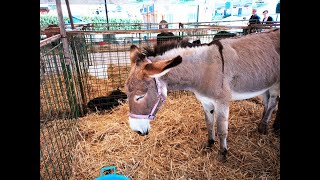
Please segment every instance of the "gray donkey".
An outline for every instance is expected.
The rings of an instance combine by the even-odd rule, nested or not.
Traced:
[[[129,121],[131,129],[142,135],[147,135],[150,130],[150,120],[154,119],[157,112],[167,97],[167,91],[180,90],[187,90],[192,91],[203,106],[208,133],[208,142],[207,146],[209,149],[216,140],[214,126],[215,120],[217,123],[217,134],[219,138],[220,146],[218,158],[221,162],[227,160],[227,142],[229,109],[230,101],[248,99],[259,95],[263,96],[264,111],[262,119],[258,127],[259,133],[267,134],[267,126],[273,112],[276,107],[278,99],[280,95],[280,29],[274,29],[269,31],[256,34],[251,34],[244,36],[215,40],[206,45],[191,47],[182,47],[180,46],[172,47],[163,52],[150,56],[150,51],[143,52],[137,46],[132,45],[130,50],[131,68],[129,76],[126,82],[126,92],[128,96],[129,108]]]

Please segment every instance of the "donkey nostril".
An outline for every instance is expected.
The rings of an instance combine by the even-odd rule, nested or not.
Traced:
[[[134,131],[137,133],[142,136],[148,135],[149,131],[148,131],[144,133],[143,133],[140,131]]]
[[[141,135],[143,134],[139,131],[134,131],[140,135]]]

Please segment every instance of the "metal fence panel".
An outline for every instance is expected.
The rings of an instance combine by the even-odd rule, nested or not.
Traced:
[[[72,169],[72,149],[76,146],[75,120],[79,115],[79,111],[76,98],[75,88],[72,79],[73,74],[71,72],[72,67],[66,63],[63,53],[63,48],[59,38],[40,47],[40,179],[67,179],[71,177]]]

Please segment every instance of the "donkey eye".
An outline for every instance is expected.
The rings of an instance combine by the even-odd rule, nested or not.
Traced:
[[[136,95],[135,100],[138,101],[144,97],[145,95],[146,94],[142,95]]]

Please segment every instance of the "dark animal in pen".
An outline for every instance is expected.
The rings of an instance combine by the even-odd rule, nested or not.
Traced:
[[[106,110],[110,110],[115,107],[119,105],[120,105],[121,102],[125,102],[126,98],[127,100],[127,95],[118,88],[117,90],[112,91],[110,95],[106,96],[97,97],[93,99],[88,102],[87,106],[90,110],[94,112],[99,111]]]
[[[231,33],[227,31],[220,31],[217,33],[216,34],[213,39],[213,40],[218,39],[227,38],[231,37],[235,37],[237,35],[235,33]]]
[[[157,45],[160,45],[165,42],[172,40],[181,40],[183,39],[179,36],[175,36],[172,32],[161,32],[161,33],[157,35]]]
[[[194,41],[191,43],[187,41],[184,40],[186,39],[181,39],[183,38],[179,36],[175,36],[172,32],[163,32],[157,35],[157,46],[159,46],[165,43],[172,41],[176,41],[180,42],[181,41],[180,45],[182,46],[180,47],[193,47],[203,45],[208,45],[206,44],[201,44],[201,42],[199,39]],[[226,31],[220,31],[214,36],[213,40],[225,38],[234,37],[237,35],[235,33],[231,33]]]

